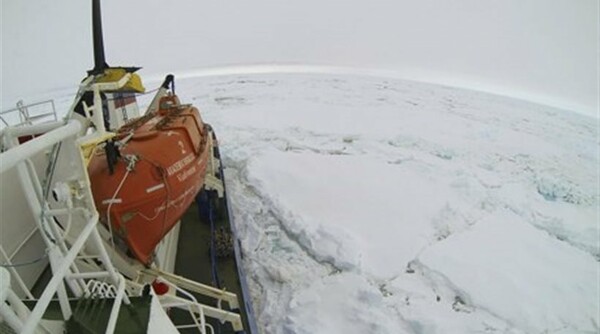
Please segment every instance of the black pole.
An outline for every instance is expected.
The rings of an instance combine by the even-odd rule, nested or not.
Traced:
[[[174,84],[174,75],[172,74],[168,74],[165,78],[165,79],[161,85],[162,88],[167,89],[168,89],[170,85],[173,86]]]
[[[94,59],[94,68],[87,73],[90,74],[97,74],[103,72],[103,70],[109,67],[105,59],[103,39],[102,26],[101,15],[100,0],[92,0],[92,13],[93,35]]]

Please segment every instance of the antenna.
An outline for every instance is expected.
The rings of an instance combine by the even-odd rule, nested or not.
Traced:
[[[102,28],[101,13],[100,0],[92,0],[92,13],[93,35],[94,61],[94,67],[92,70],[88,71],[88,75],[102,73],[105,69],[110,67],[106,62],[105,58],[104,49]]]

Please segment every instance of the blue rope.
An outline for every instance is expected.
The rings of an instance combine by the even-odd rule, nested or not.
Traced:
[[[211,244],[210,248],[211,258],[211,266],[213,281],[217,284],[215,284],[218,289],[221,289],[220,281],[218,276],[217,267],[217,263],[215,247],[215,229],[213,215],[213,210],[212,205],[210,202],[210,195],[207,199],[208,207],[208,217],[210,222],[211,230]],[[221,334],[221,326],[220,322],[217,322],[217,329],[218,334]]]
[[[208,208],[208,218],[210,223],[211,233],[210,249],[211,265],[212,277],[216,287],[221,289],[219,277],[218,278],[217,265],[216,253],[215,244],[215,226],[213,216],[213,210],[212,206],[210,202],[210,198],[208,196],[207,200]]]

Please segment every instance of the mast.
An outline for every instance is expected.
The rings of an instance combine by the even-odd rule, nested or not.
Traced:
[[[94,74],[102,73],[104,70],[110,66],[106,63],[104,50],[103,37],[102,27],[101,12],[100,0],[92,0],[92,13],[93,35],[94,63],[94,68],[88,72],[89,75]]]

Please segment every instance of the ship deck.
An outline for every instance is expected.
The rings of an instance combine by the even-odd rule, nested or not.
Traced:
[[[181,219],[175,266],[175,274],[179,275],[204,284],[224,289],[237,295],[241,310],[233,310],[241,314],[246,333],[251,333],[243,298],[242,289],[237,268],[236,259],[233,253],[227,258],[217,258],[215,266],[219,283],[218,287],[213,280],[210,246],[211,242],[211,227],[205,213],[201,214],[199,206],[195,202],[188,209]],[[216,203],[217,208],[213,216],[213,221],[215,230],[222,228],[230,232],[230,220],[225,197]],[[172,308],[169,315],[176,325],[194,324],[188,312]],[[226,334],[235,332],[229,323],[221,324],[216,320],[207,318],[207,322],[212,325],[216,333]],[[44,286],[50,279],[52,274],[49,266],[32,291],[38,298],[41,294]],[[58,318],[60,307],[56,301],[50,305],[45,318],[51,319]],[[193,293],[198,301],[207,305],[217,307],[215,300],[198,294]],[[187,329],[180,329],[180,333],[199,333],[195,327]],[[223,303],[223,307],[227,310],[227,303]],[[121,328],[130,328],[125,325]],[[32,308],[35,303],[30,303]]]
[[[213,282],[211,255],[211,225],[206,213],[199,206],[192,204],[181,219],[180,231],[175,268],[175,273],[201,283],[217,287],[236,294],[242,308],[241,313],[246,333],[249,333],[248,321],[244,307],[242,291],[234,254],[225,258],[217,258],[215,266],[219,282],[219,286]],[[217,209],[213,215],[214,230],[224,229],[230,232],[230,220],[225,197],[216,203]],[[179,310],[173,310],[171,317],[176,324],[191,323],[192,319],[186,312]],[[216,333],[235,333],[230,324],[223,324],[207,319],[214,328]],[[195,295],[198,301],[216,307],[215,301],[199,295]],[[180,331],[184,333],[194,333],[198,331],[189,329]]]

